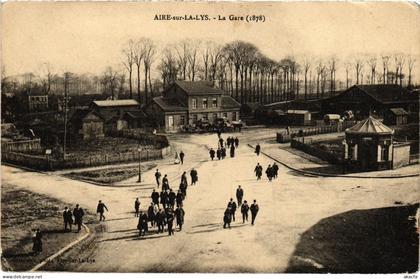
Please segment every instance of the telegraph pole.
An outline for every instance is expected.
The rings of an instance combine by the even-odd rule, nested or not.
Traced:
[[[68,91],[69,79],[69,75],[70,74],[66,73],[64,75],[64,130],[63,149],[63,160],[65,160],[66,153],[67,135],[67,116],[68,98]]]

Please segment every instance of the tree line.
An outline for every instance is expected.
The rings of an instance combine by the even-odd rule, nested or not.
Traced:
[[[121,61],[116,65],[107,67],[99,74],[81,74],[71,73],[57,74],[49,63],[45,63],[40,66],[38,73],[26,73],[18,80],[2,75],[2,86],[3,92],[24,90],[29,92],[34,91],[50,94],[62,95],[66,84],[70,95],[81,95],[91,93],[108,95],[112,99],[124,97],[139,99],[142,103],[146,103],[164,88],[176,80],[198,81],[204,80],[227,92],[241,103],[253,102],[266,103],[297,99],[324,98],[332,95],[355,84],[398,84],[402,86],[413,87],[413,71],[416,61],[414,56],[400,53],[388,54],[360,54],[345,58],[333,56],[319,58],[307,55],[300,57],[290,55],[278,60],[268,57],[253,43],[239,40],[221,44],[215,41],[186,39],[164,45],[159,44],[149,38],[140,38],[136,40],[131,39],[121,48]]]

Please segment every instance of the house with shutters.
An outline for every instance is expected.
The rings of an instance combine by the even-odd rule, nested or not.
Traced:
[[[210,83],[203,81],[176,81],[164,90],[161,96],[155,98],[146,106],[145,111],[149,118],[153,120],[158,127],[167,132],[175,132],[181,130],[183,126],[190,125],[194,126],[199,121],[207,121],[212,124],[219,118],[224,118],[230,121],[238,121],[240,117],[240,112],[241,104],[234,99],[225,92],[217,88],[214,88]]]

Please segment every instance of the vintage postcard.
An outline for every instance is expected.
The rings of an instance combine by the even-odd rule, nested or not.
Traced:
[[[33,278],[68,272],[91,272],[146,273],[398,274],[399,278],[416,278],[419,266],[419,143],[420,17],[418,4],[410,2],[41,2],[3,2],[1,10],[1,265],[3,278],[24,271],[36,272]]]

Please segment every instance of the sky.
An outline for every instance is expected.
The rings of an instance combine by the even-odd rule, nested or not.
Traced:
[[[414,55],[420,61],[420,21],[419,6],[413,3],[393,2],[352,3],[346,2],[310,2],[206,3],[168,2],[164,3],[104,2],[9,2],[2,5],[1,30],[1,61],[5,68],[6,75],[12,75],[39,70],[42,63],[49,62],[58,73],[69,71],[80,73],[100,73],[109,65],[118,67],[122,60],[121,49],[128,40],[143,37],[152,38],[160,48],[185,38],[198,39],[212,39],[221,43],[237,40],[244,40],[254,43],[265,54],[274,59],[280,59],[286,55],[324,57],[335,55],[342,61],[357,54],[374,53],[378,54],[399,52]],[[208,14],[212,21],[154,21],[155,14],[188,15]],[[229,16],[264,15],[266,22],[226,21],[213,20],[219,16]]]

